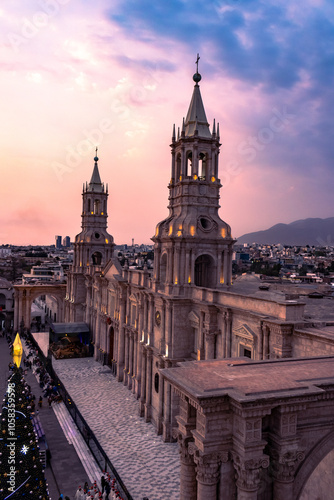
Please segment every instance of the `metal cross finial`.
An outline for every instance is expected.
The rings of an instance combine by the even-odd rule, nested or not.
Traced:
[[[197,71],[198,74],[198,63],[200,58],[199,54],[197,54],[197,58],[195,63],[196,63],[197,68],[196,72]]]
[[[96,157],[97,155],[98,148],[96,146]]]

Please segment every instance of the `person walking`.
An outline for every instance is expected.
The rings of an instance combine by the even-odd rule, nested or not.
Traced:
[[[43,400],[41,395],[38,402],[39,409],[40,408],[42,408]]]

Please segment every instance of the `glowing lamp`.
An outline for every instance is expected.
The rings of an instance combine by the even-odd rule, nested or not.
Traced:
[[[23,350],[22,345],[20,338],[19,333],[17,333],[15,340],[13,344],[13,361],[15,365],[19,368],[20,367]]]

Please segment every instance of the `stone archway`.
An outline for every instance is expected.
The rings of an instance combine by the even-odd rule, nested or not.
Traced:
[[[17,331],[21,325],[29,328],[31,321],[31,305],[34,299],[35,299],[41,295],[52,295],[57,300],[58,308],[58,322],[64,321],[64,301],[66,293],[66,284],[45,284],[41,285],[14,285],[14,300],[15,298],[14,307],[14,331]]]
[[[294,483],[294,498],[297,500],[306,500],[311,497],[305,496],[305,489],[308,485],[309,480],[311,479],[313,474],[327,457],[331,454],[330,461],[332,464],[334,460],[333,456],[334,450],[334,430],[330,432],[319,442],[310,451],[301,465],[298,471],[297,471]],[[319,482],[314,487],[319,488]],[[313,485],[309,487],[312,489]]]

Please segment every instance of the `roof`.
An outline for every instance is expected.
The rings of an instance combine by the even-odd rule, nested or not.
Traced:
[[[89,325],[83,322],[78,322],[76,323],[52,323],[50,327],[54,333],[58,334],[81,333],[86,333],[90,331],[89,329]]]
[[[89,185],[89,189],[96,192],[102,192],[103,188],[99,172],[98,165],[97,161],[95,161],[92,176]]]
[[[201,400],[214,397],[223,397],[227,395],[240,402],[247,402],[280,397],[294,397],[300,394],[312,394],[323,392],[322,385],[334,385],[334,356],[322,356],[324,357],[305,358],[293,359],[295,358],[263,361],[252,361],[246,358],[231,358],[223,360],[191,361],[179,363],[177,367],[160,370],[164,377],[173,385],[183,392]]]
[[[195,131],[197,131],[199,137],[208,138],[212,138],[207,120],[201,95],[199,86],[196,82],[194,89],[191,101],[186,118],[185,123],[185,137],[190,137],[195,135]]]

